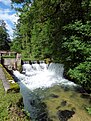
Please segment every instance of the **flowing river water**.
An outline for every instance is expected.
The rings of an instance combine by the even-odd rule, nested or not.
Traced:
[[[23,101],[25,110],[29,112],[32,121],[91,121],[91,115],[87,113],[86,108],[91,106],[91,100],[89,95],[85,93],[85,91],[78,85],[68,80],[63,77],[64,68],[62,64],[54,63],[49,64],[51,65],[44,64],[46,63],[42,63],[38,64],[37,63],[33,64],[23,64],[23,70],[21,74],[19,71],[13,71],[14,74],[18,80],[18,82],[20,86],[20,91],[23,97]]]

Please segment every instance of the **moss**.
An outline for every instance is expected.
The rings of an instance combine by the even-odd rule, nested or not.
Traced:
[[[20,90],[18,89],[20,89],[18,84],[15,82],[13,78],[1,64],[0,65],[2,68],[4,72],[6,78],[10,85],[10,90],[9,88],[8,92],[11,91],[15,91],[16,92]]]
[[[10,84],[10,90],[9,88],[8,92],[12,91],[15,92],[19,92],[20,88],[18,84],[16,83],[12,84],[11,82]]]
[[[22,66],[20,65],[18,66],[17,67],[18,71],[21,72],[22,72]]]
[[[28,58],[22,58],[23,61],[30,61],[32,59]]]
[[[2,58],[15,58],[15,56],[2,56]]]
[[[1,67],[3,67],[1,63],[0,66]]]
[[[49,58],[45,58],[47,59],[44,59],[47,64],[48,64],[53,61]]]

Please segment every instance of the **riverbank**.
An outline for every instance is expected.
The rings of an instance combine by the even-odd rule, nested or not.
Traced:
[[[23,108],[23,105],[20,103],[23,101],[20,101],[22,98],[21,94],[19,92],[17,93],[13,92],[5,93],[5,91],[3,87],[2,81],[0,79],[0,121],[29,121],[28,117],[24,114],[24,112],[22,108]]]

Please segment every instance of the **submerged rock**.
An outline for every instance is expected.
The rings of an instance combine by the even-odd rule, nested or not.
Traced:
[[[57,113],[60,121],[68,121],[68,119],[72,117],[75,113],[74,111],[68,110],[59,110],[58,113]]]
[[[50,97],[54,98],[58,98],[59,96],[55,94],[50,94]]]
[[[68,101],[63,100],[61,103],[61,106],[66,106],[67,102]]]
[[[81,99],[82,98],[90,99],[90,95],[86,93],[82,93],[81,95]]]

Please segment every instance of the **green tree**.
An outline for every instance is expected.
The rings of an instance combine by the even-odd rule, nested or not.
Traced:
[[[10,49],[9,44],[10,41],[9,36],[6,29],[5,25],[6,25],[4,21],[2,20],[0,20],[0,50],[9,50]]]
[[[22,6],[23,7],[17,10],[20,14],[19,15],[19,17],[18,24],[16,25],[15,34],[14,32],[15,36],[14,40],[11,46],[11,50],[12,49],[16,51],[19,51],[20,52],[25,56],[25,55],[26,54],[27,58],[31,50],[31,40],[30,42],[31,34],[31,22],[30,18],[31,16],[29,8],[29,4],[25,4]],[[18,44],[20,44],[18,47],[20,48],[16,49]],[[23,53],[25,53],[24,55]]]
[[[74,24],[70,24],[64,27],[65,33],[66,31],[67,36],[64,37],[64,41],[62,45],[63,50],[64,48],[65,55],[61,57],[64,58],[63,60],[65,64],[65,66],[68,71],[67,73],[70,78],[74,80],[75,80],[75,82],[84,86],[86,90],[87,89],[91,89],[90,84],[91,86],[91,78],[90,74],[91,70],[91,29],[90,25],[91,27],[91,22],[89,21],[88,21],[84,24],[80,21],[75,22]],[[70,33],[72,34],[68,35],[69,33],[68,31],[72,32]],[[64,59],[65,59],[67,60],[64,61]]]
[[[84,86],[85,89],[90,90],[91,90],[91,81],[90,83],[91,77],[88,75],[90,75],[91,69],[90,70],[91,64],[91,38],[91,8],[91,0],[40,0],[36,0],[30,1],[24,0],[18,1],[20,0],[12,0],[13,3],[17,3],[18,4],[22,3],[22,8],[17,8],[16,10],[20,13],[19,16],[19,20],[17,25],[16,26],[16,38],[17,38],[14,44],[17,43],[21,43],[20,47],[25,56],[30,55],[27,53],[31,53],[33,59],[43,59],[48,57],[52,58],[55,62],[63,63],[65,66],[65,73],[67,77],[68,77],[77,83]]]
[[[91,26],[91,20],[90,16],[91,10],[91,0],[85,1],[85,0],[81,2],[81,4],[82,16],[80,20],[78,19],[71,23],[63,27],[63,37],[62,44],[61,48],[65,51],[61,51],[62,57],[62,59],[61,59],[65,65],[66,71],[66,75],[72,80],[81,85],[87,90],[91,90],[91,78],[90,74],[91,70]]]

